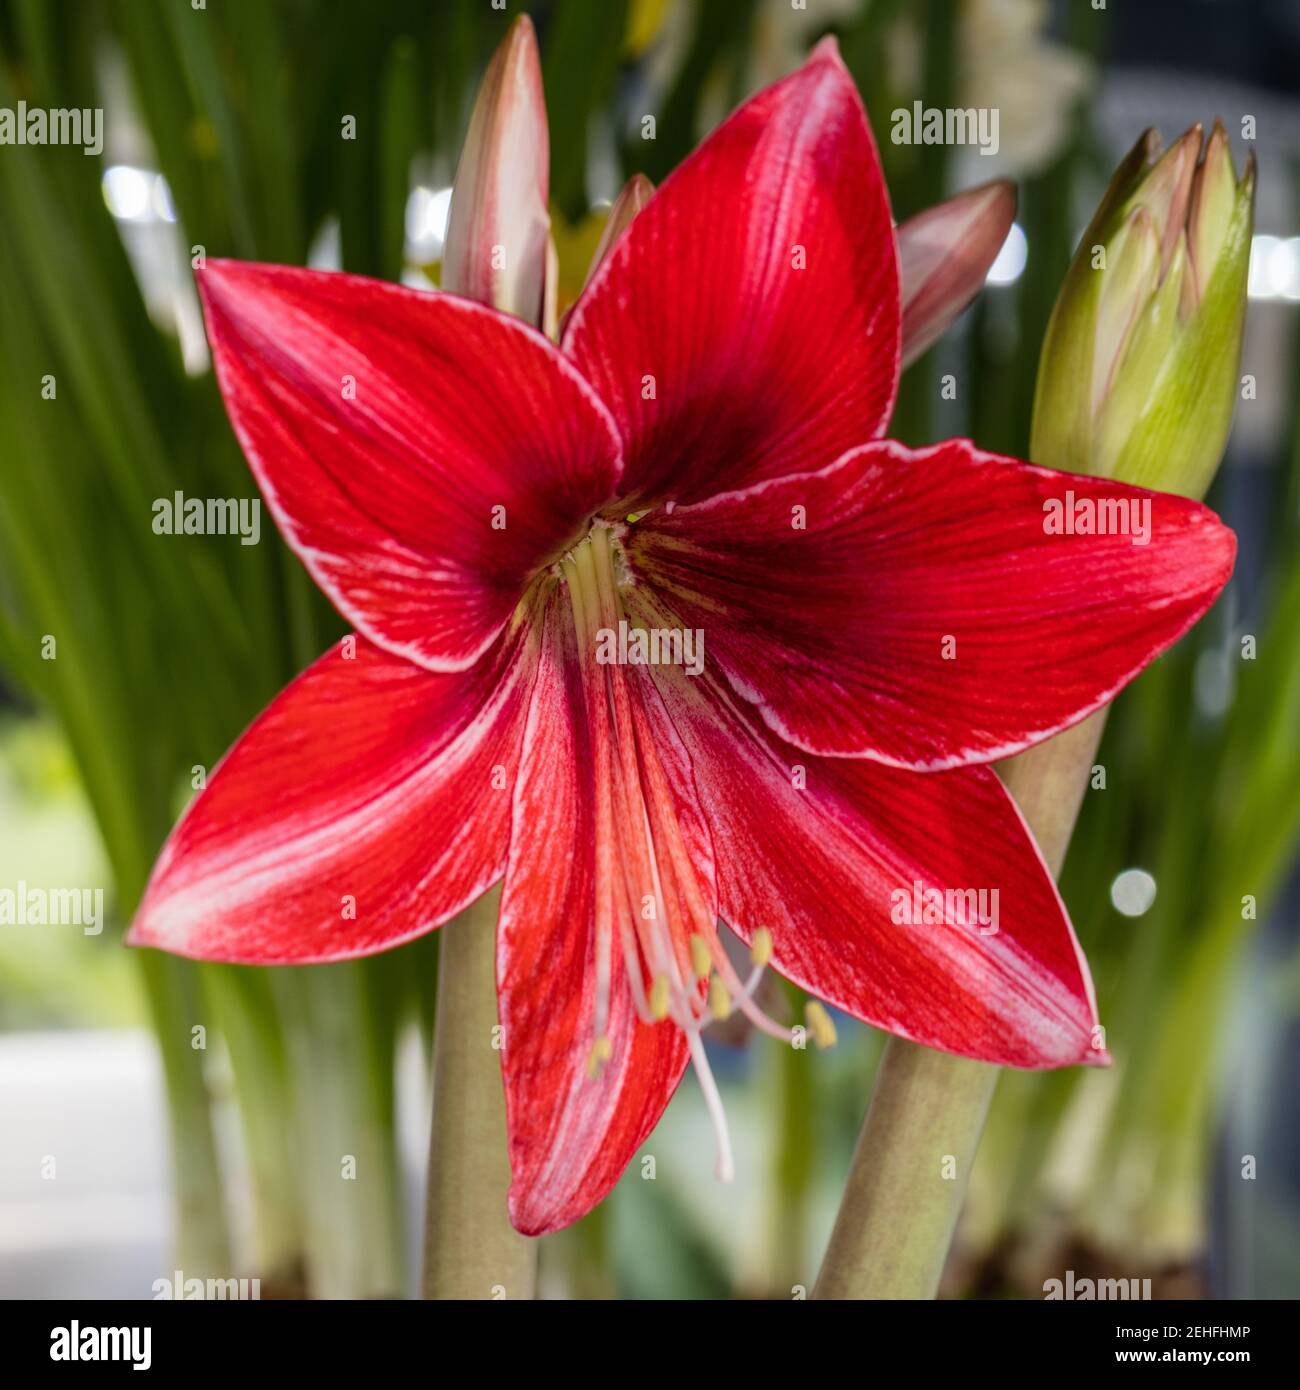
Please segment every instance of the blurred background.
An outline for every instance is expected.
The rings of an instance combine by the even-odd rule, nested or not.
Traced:
[[[1240,535],[1238,574],[1210,616],[1117,702],[1062,886],[1094,973],[1114,1069],[1002,1078],[944,1289],[951,1296],[1039,1297],[1052,1276],[1151,1278],[1155,1295],[1300,1297],[1300,356],[1300,9],[1290,0],[1113,0],[1104,6],[1013,0],[510,0],[503,13],[488,0],[0,0],[0,107],[101,107],[104,148],[0,146],[0,889],[102,888],[105,929],[0,923],[0,1296],[144,1296],[172,1272],[258,1275],[266,1295],[398,1296],[416,1287],[437,935],[371,961],[294,971],[202,966],[120,946],[155,853],[197,780],[271,696],[343,630],[268,523],[255,547],[229,536],[155,536],[154,498],[255,496],[213,383],[189,266],[192,253],[309,264],[435,286],[452,176],[478,77],[513,16],[533,15],[543,51],[562,302],[576,295],[610,200],[633,170],[659,180],[743,97],[796,66],[818,37],[833,31],[870,109],[898,220],[995,174],[1018,181],[1021,211],[983,294],[954,330],[906,374],[892,434],[913,443],[967,433],[984,447],[1025,455],[1039,343],[1068,259],[1115,164],[1147,125],[1169,136],[1221,114],[1240,160],[1254,147],[1261,176],[1242,372],[1252,378],[1211,503]],[[733,1033],[710,1042],[736,1132],[739,1181],[725,1190],[708,1179],[712,1141],[695,1087],[684,1084],[652,1141],[656,1181],[632,1169],[606,1205],[542,1246],[542,1291],[551,1297],[783,1297],[812,1284],[868,1096],[881,1037],[841,1019],[839,1048],[813,1056]],[[999,108],[1000,153],[890,143],[890,112],[913,103]],[[357,1179],[339,1182],[339,1154],[357,1156]],[[957,400],[941,400],[938,378],[957,376]]]

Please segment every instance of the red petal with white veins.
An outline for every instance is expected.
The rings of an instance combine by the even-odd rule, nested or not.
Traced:
[[[657,889],[626,850],[669,810],[680,817],[684,843],[713,921],[715,909],[707,834],[693,801],[689,767],[643,672],[627,672],[626,700],[615,690],[605,701],[604,666],[584,676],[565,590],[558,588],[551,602],[546,641],[525,732],[500,918],[497,969],[512,1178],[510,1209],[515,1227],[530,1235],[555,1230],[579,1218],[607,1194],[658,1120],[681,1077],[689,1055],[685,1034],[671,1019],[651,1024],[639,1017],[634,990],[644,1008],[648,984],[635,946],[625,952],[623,942],[645,929],[632,905]],[[665,777],[629,782],[621,753],[644,756],[653,737]],[[609,1056],[592,1074],[592,1052],[598,1035],[609,1039]],[[680,918],[681,898],[665,887],[667,915]],[[601,972],[608,972],[606,1019],[601,1021]],[[669,861],[660,839],[661,874]]]
[[[454,915],[500,877],[505,863],[511,795],[536,656],[536,635],[519,624],[470,672],[432,674],[357,637],[353,660],[339,643],[285,689],[233,747],[172,833],[157,863],[128,940],[200,959],[266,964],[330,961],[369,954],[421,935]]]
[[[1099,479],[1049,471],[978,451],[968,441],[955,440],[915,452],[890,441],[867,445],[814,475],[776,480],[667,514],[654,512],[631,528],[626,548],[634,570],[661,592],[676,624],[703,630],[706,656],[782,737],[812,753],[870,757],[896,766],[933,770],[1002,758],[1057,732],[1099,707],[1193,624],[1215,599],[1232,571],[1236,538],[1207,508],[1189,500]]]
[[[1108,1060],[1094,1033],[1096,1008],[1087,967],[1054,885],[1010,797],[992,771],[981,767],[923,775],[860,760],[813,758],[779,741],[745,705],[707,675],[694,679],[673,667],[655,668],[669,713],[688,751],[715,848],[720,915],[747,941],[760,926],[772,931],[774,966],[789,979],[867,1023],[932,1047],[1004,1065],[1039,1068]]]
[[[692,501],[757,481],[826,466],[845,450],[881,434],[892,406],[899,365],[899,293],[895,238],[880,163],[856,88],[832,45],[823,44],[802,69],[748,101],[667,179],[600,267],[567,321],[563,344],[609,407],[622,433],[626,466],[620,490],[627,499]]]
[[[344,616],[380,646],[433,670],[465,669],[490,646],[511,615],[529,578],[583,533],[587,517],[609,497],[619,473],[618,443],[607,413],[572,366],[544,337],[509,316],[452,295],[423,293],[356,276],[217,260],[198,276],[217,373],[230,418],[264,496],[287,540]]]

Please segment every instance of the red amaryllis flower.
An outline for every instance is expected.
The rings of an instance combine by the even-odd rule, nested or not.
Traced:
[[[1203,613],[1230,573],[1235,541],[1210,512],[1192,502],[1000,459],[959,440],[916,451],[883,440],[901,359],[899,277],[887,194],[862,105],[833,47],[821,47],[804,68],[746,103],[667,180],[611,251],[569,317],[560,347],[509,316],[449,294],[424,294],[347,275],[217,261],[199,277],[217,371],[233,425],[281,531],[357,633],[299,676],[237,743],[165,845],[130,939],[207,960],[321,962],[383,950],[439,926],[504,876],[497,963],[515,1225],[534,1234],[568,1224],[605,1195],[656,1122],[691,1058],[731,1156],[700,1035],[713,1013],[737,1006],[778,1037],[791,1032],[762,1014],[719,941],[719,917],[786,976],[854,1017],[928,1045],[1002,1064],[1041,1068],[1098,1059],[1092,984],[1054,885],[990,763],[1068,726],[1101,704]],[[982,890],[995,911],[969,919],[961,907]]]

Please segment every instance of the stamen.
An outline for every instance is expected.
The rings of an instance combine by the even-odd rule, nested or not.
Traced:
[[[704,1046],[698,1030],[689,1030],[687,1034],[691,1057],[714,1130],[717,1149],[715,1172],[719,1181],[729,1183],[734,1180],[735,1169],[727,1121],[715,1080],[708,1062]]]
[[[747,982],[743,985],[726,955],[725,951],[718,950],[717,959],[718,971],[731,992],[735,1005],[756,1028],[768,1035],[788,1044],[794,1041],[794,1034],[792,1030],[775,1022],[752,998],[758,984],[764,967],[755,966]]]
[[[811,1001],[806,1006],[805,1015],[806,1023],[818,1048],[824,1050],[836,1046],[837,1034],[832,1020],[823,1005],[816,1001]]]
[[[732,1010],[731,995],[719,975],[714,975],[710,983],[708,1000],[710,1012],[715,1020],[722,1021],[729,1017]]]
[[[741,992],[737,997],[737,1007],[741,1007],[741,1001],[752,999],[763,976],[765,967],[757,964],[752,968]]]
[[[725,1019],[738,1007],[763,1030],[789,1042],[793,1033],[770,1020],[751,1000],[772,950],[770,931],[756,930],[750,952],[755,966],[743,987],[719,940],[715,906],[702,883],[674,804],[673,769],[659,743],[652,689],[643,694],[644,677],[595,660],[599,629],[616,627],[626,614],[624,586],[631,582],[618,541],[624,528],[596,521],[587,540],[575,546],[557,567],[569,589],[590,738],[597,832],[595,879],[593,1041],[588,1057],[588,1074],[595,1078],[613,1055],[610,1035],[613,937],[617,930],[630,1000],[643,1023],[682,1028],[716,1137],[718,1179],[729,1182],[734,1176],[733,1152],[722,1101],[700,1033],[712,1018]]]

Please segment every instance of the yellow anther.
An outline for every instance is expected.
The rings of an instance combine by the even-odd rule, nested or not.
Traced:
[[[720,976],[714,975],[710,983],[708,1000],[710,1011],[715,1019],[721,1021],[729,1017],[731,1010],[731,996]]]
[[[772,955],[772,936],[770,930],[766,928],[758,928],[753,935],[750,954],[754,965],[765,966],[770,962]]]
[[[702,935],[694,932],[690,938],[690,947],[693,971],[697,979],[706,978],[710,973],[712,966],[712,957],[708,944]]]
[[[667,1017],[669,1010],[669,981],[667,975],[659,974],[653,981],[649,997],[649,1007],[652,1017],[657,1021]]]
[[[807,1025],[816,1045],[823,1050],[835,1046],[837,1039],[836,1029],[826,1009],[818,1001],[811,1001],[806,1005],[805,1016]]]
[[[588,1076],[594,1078],[598,1075],[603,1064],[609,1061],[612,1055],[612,1044],[608,1036],[601,1036],[596,1039],[591,1048],[588,1061]]]

